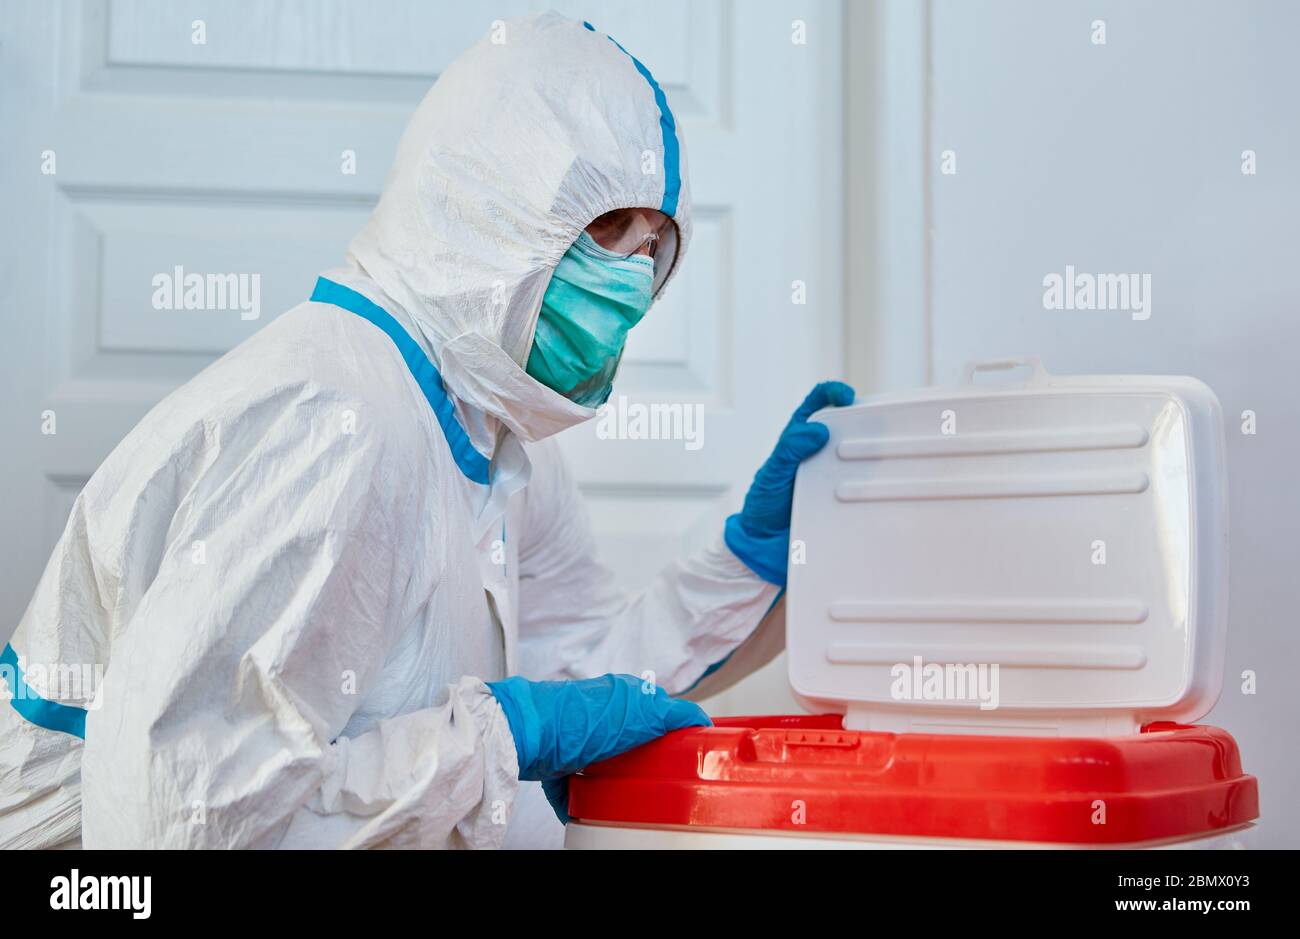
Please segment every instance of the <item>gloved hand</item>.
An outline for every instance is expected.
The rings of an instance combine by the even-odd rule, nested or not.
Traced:
[[[725,541],[732,552],[755,573],[767,581],[783,588],[786,583],[792,503],[796,474],[800,463],[822,449],[829,438],[829,429],[823,424],[808,421],[810,415],[826,406],[844,406],[854,403],[855,391],[849,385],[836,381],[827,381],[817,385],[796,410],[784,429],[773,452],[757,473],[746,496],[741,512],[728,518],[725,525]]]
[[[568,776],[589,765],[627,751],[676,729],[712,725],[704,711],[692,702],[671,698],[663,689],[630,675],[610,674],[587,680],[533,682],[517,676],[486,684],[504,711],[515,743],[521,780],[541,780],[546,797],[562,822],[568,824]]]

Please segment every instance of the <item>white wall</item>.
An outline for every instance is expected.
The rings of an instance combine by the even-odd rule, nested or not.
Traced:
[[[854,207],[873,213],[854,236],[853,250],[872,261],[850,277],[852,362],[860,387],[904,387],[918,380],[953,381],[965,359],[1038,352],[1051,372],[1189,374],[1215,389],[1227,415],[1231,528],[1230,632],[1224,693],[1207,720],[1229,729],[1240,742],[1246,769],[1260,778],[1265,840],[1270,846],[1300,846],[1300,812],[1291,796],[1300,784],[1295,690],[1299,499],[1296,488],[1300,402],[1295,383],[1300,357],[1300,287],[1295,256],[1300,210],[1300,123],[1296,119],[1300,5],[1278,2],[1067,2],[938,0],[916,4],[885,1],[858,13],[849,48],[879,50],[857,90],[849,165],[865,167]],[[1045,311],[1042,278],[1068,265],[1080,271],[1150,273],[1152,281],[1151,319],[1136,322],[1127,312]],[[1240,414],[1249,408],[1258,414],[1258,434],[1240,434]],[[1242,150],[1256,150],[1258,175],[1242,175]],[[938,172],[944,150],[956,151],[956,175]],[[1244,670],[1258,674],[1258,694],[1240,691]],[[1105,20],[1106,44],[1092,44],[1093,20]]]

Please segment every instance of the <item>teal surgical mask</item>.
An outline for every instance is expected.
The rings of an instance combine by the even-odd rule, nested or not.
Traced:
[[[653,260],[640,254],[625,258],[605,249],[583,232],[560,260],[545,293],[526,369],[528,374],[546,386],[583,406],[597,407],[608,398],[629,330],[644,316],[652,300]]]

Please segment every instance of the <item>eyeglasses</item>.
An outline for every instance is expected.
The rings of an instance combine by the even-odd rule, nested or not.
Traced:
[[[654,209],[637,208],[612,211],[599,217],[586,228],[587,234],[603,248],[624,258],[640,254],[650,257],[654,261],[653,292],[656,296],[672,270],[678,250],[678,234],[676,225],[671,218]]]

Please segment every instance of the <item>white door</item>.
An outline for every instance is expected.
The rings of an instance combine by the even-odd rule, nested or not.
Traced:
[[[611,34],[655,72],[684,130],[697,212],[696,242],[678,283],[633,338],[618,390],[631,403],[671,402],[703,406],[702,432],[690,440],[600,440],[593,425],[573,430],[564,439],[611,563],[630,585],[646,581],[670,558],[715,536],[792,409],[815,381],[841,371],[841,5],[837,2],[536,2],[500,0],[488,9],[465,3],[230,0],[65,0],[61,3],[0,5],[0,103],[6,126],[0,166],[6,220],[0,246],[8,297],[4,307],[0,573],[0,638],[8,635],[23,610],[78,490],[119,439],[169,390],[310,293],[316,272],[336,263],[377,197],[404,121],[440,69],[500,19],[551,6]],[[152,279],[179,266],[188,271],[261,274],[260,314],[155,310]],[[715,711],[787,709],[783,671],[772,670],[712,705]]]

